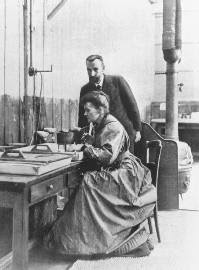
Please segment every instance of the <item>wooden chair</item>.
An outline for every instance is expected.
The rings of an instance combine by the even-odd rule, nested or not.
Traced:
[[[141,140],[135,144],[134,154],[139,158],[140,158],[143,164],[146,164],[146,141],[156,140],[160,140],[162,144],[162,148],[159,167],[159,172],[157,192],[158,196],[158,209],[163,210],[179,209],[179,202],[178,179],[178,145],[176,141],[170,139],[166,139],[162,137],[146,122],[142,122]]]
[[[160,157],[161,156],[162,144],[160,140],[152,140],[150,141],[146,141],[146,163],[145,165],[149,168],[151,172],[152,180],[153,185],[157,188],[158,184],[159,171]],[[153,232],[153,230],[151,221],[151,217],[153,217],[155,222],[155,226],[158,240],[158,242],[161,242],[159,226],[158,221],[158,211],[157,200],[152,214],[149,218],[148,216],[148,222],[150,234],[154,233]]]

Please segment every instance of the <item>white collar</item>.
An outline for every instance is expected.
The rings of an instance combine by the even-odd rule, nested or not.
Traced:
[[[104,79],[104,73],[100,81],[98,81],[100,82],[95,84],[97,87],[99,85],[101,87],[102,87]]]

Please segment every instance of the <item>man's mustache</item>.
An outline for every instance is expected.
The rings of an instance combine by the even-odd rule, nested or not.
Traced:
[[[97,77],[89,77],[89,81],[96,82],[100,81],[99,80],[99,78]]]

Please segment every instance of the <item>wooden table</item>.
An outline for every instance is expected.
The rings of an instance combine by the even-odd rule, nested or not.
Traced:
[[[47,198],[51,197],[67,188],[71,184],[68,182],[74,182],[79,173],[81,161],[77,162],[73,162],[69,165],[44,174],[37,176],[26,176],[22,175],[0,174],[0,207],[11,208],[13,209],[13,228],[12,251],[13,255],[12,268],[14,270],[28,270],[28,254],[29,222],[29,207]]]

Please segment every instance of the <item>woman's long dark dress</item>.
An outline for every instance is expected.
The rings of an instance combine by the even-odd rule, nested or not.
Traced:
[[[81,255],[82,254],[107,254],[112,251],[117,249],[129,236],[132,231],[132,227],[137,228],[149,215],[153,209],[156,198],[156,189],[151,183],[151,176],[149,170],[141,164],[139,160],[128,151],[128,138],[122,125],[111,115],[107,115],[102,121],[95,131],[95,140],[93,146],[87,147],[84,151],[88,159],[87,162],[89,170],[84,173],[82,181],[75,194],[64,208],[62,216],[57,220],[45,240],[45,245],[51,248],[55,248],[58,253],[65,254]]]

